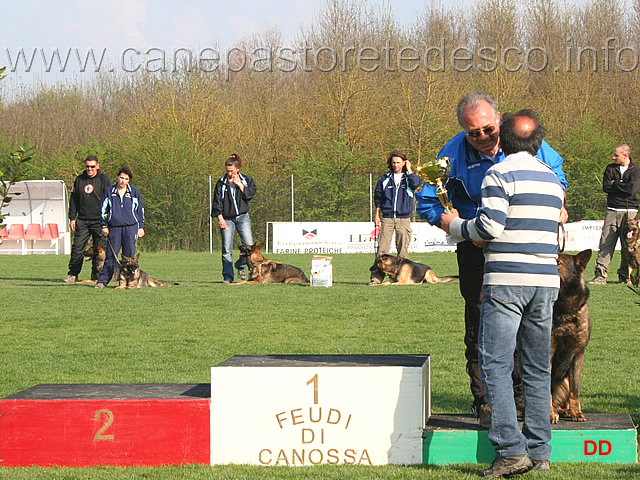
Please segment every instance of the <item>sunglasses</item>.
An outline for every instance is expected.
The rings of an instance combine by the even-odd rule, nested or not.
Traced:
[[[473,130],[466,132],[466,135],[472,138],[477,138],[481,136],[483,134],[489,136],[493,134],[496,130],[497,126],[489,126]]]
[[[87,170],[88,169],[92,169],[97,168],[97,165],[86,165]]]

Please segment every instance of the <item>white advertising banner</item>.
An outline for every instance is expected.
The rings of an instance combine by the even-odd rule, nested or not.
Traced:
[[[373,223],[369,222],[268,222],[267,227],[267,245],[271,247],[270,253],[297,254],[312,253],[318,255],[325,255],[345,253],[374,253],[376,248],[376,233]],[[409,246],[409,252],[455,251],[456,245],[441,229],[424,222],[415,222],[410,224],[412,229],[412,240]],[[588,220],[565,224],[566,251],[581,251],[587,249],[598,250],[604,220]],[[391,243],[390,253],[396,254],[395,239]],[[619,241],[615,249],[620,250]]]
[[[565,234],[566,240],[565,251],[581,251],[587,249],[591,249],[597,252],[599,249],[599,242],[604,220],[589,220],[570,223],[565,225]],[[620,250],[620,242],[618,241],[616,245],[616,250]]]
[[[312,253],[318,255],[325,255],[345,253],[374,253],[376,248],[376,232],[373,223],[369,222],[269,222],[267,228],[267,243],[269,243],[269,228],[271,228],[271,253],[296,254]],[[455,243],[449,242],[444,232],[440,229],[423,222],[413,222],[411,226],[413,234],[409,248],[409,252],[455,251]],[[397,253],[395,247],[395,240],[391,241],[391,253]]]

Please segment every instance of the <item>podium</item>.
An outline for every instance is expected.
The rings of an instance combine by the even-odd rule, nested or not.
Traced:
[[[430,413],[430,357],[425,355],[276,355],[244,356],[233,357],[211,369],[211,464],[293,465],[342,464],[374,465],[422,463],[422,430]]]
[[[102,465],[121,466],[148,466],[193,463],[209,463],[209,400],[210,392],[208,384],[85,384],[81,385],[41,384],[0,400],[0,466],[68,466],[73,467]]]
[[[334,464],[381,465],[491,463],[495,450],[473,416],[454,414],[431,414],[430,355],[236,355],[211,368],[211,384],[40,384],[0,400],[0,466],[150,466],[192,464],[247,464],[268,466]],[[586,412],[587,422],[579,423],[562,420],[552,427],[552,462],[637,463],[637,432],[629,414],[602,414]]]

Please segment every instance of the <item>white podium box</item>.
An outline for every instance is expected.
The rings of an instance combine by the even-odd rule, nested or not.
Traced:
[[[212,367],[211,390],[211,464],[289,465],[294,466],[321,464],[358,464],[371,465],[423,463],[423,430],[430,415],[430,355],[276,355],[250,356],[238,355]]]

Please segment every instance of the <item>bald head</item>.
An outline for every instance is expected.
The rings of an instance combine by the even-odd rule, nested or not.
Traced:
[[[534,156],[536,155],[543,141],[545,132],[532,110],[521,110],[513,114],[504,116],[500,132],[501,146],[505,154],[508,155],[524,151]]]

